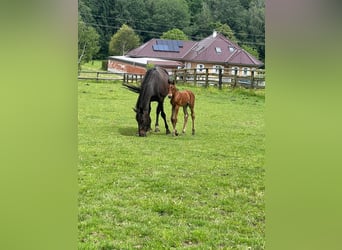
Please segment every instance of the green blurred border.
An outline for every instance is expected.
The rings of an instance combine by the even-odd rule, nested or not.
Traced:
[[[20,3],[14,1],[1,4],[0,27],[2,32],[0,69],[2,74],[0,92],[1,129],[0,160],[1,171],[0,180],[1,207],[0,212],[0,249],[77,249],[77,243],[77,47],[77,1],[27,1]],[[339,12],[341,5],[338,1],[273,1],[266,1],[266,63],[267,77],[266,122],[267,126],[266,183],[266,249],[340,249],[339,238],[341,230],[341,177],[341,94],[340,65],[342,37],[340,26],[341,20]]]
[[[266,1],[266,59],[267,81],[266,114],[267,137],[266,160],[266,249],[289,249],[293,250],[314,249],[342,249],[339,240],[341,229],[341,165],[341,104],[342,82],[340,77],[342,56],[341,49],[342,32],[340,28],[341,18],[337,10],[341,7],[340,3],[328,1]]]
[[[1,123],[0,134],[0,164],[1,168],[0,181],[0,249],[77,249],[77,243],[77,1],[13,1],[9,3],[2,3],[0,9],[0,27],[1,31],[0,50],[1,57],[0,64],[1,73],[0,96]]]

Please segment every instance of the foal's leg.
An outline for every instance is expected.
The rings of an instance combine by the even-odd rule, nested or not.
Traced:
[[[173,135],[178,135],[178,133],[176,129],[177,118],[178,114],[179,106],[177,105],[173,105],[172,108],[171,123],[172,121],[173,130],[172,135],[175,136]]]
[[[188,121],[188,117],[187,106],[189,105],[184,105],[186,106],[183,106],[184,117],[184,121],[182,133],[185,133],[186,129],[187,121]]]
[[[195,116],[194,105],[192,105],[190,106],[192,121],[192,135],[195,135],[195,126],[194,128]]]

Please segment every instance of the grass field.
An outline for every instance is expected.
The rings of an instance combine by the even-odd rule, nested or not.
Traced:
[[[95,60],[85,63],[84,62],[81,66],[82,70],[93,71],[104,71],[101,69],[102,63],[102,61],[100,60]]]
[[[161,133],[150,132],[146,138],[136,137],[137,125],[133,109],[138,95],[121,87],[121,82],[113,83],[98,83],[79,81],[79,219],[79,249],[264,249],[265,243],[265,167],[265,133],[264,110],[265,103],[264,92],[251,92],[244,90],[233,90],[184,86],[179,85],[180,89],[189,88],[196,94],[196,136],[191,136],[191,118],[188,122],[187,134],[176,137],[165,135],[164,122],[160,122]],[[171,107],[167,98],[164,105],[169,120]],[[180,132],[183,121],[183,115],[180,111],[177,128]],[[153,104],[152,119],[154,125],[156,104]]]

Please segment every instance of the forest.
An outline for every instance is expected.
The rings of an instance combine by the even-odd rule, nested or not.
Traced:
[[[243,48],[248,51],[255,51],[260,60],[265,61],[265,4],[264,0],[99,0],[79,0],[78,4],[79,14],[78,18],[79,30],[79,52],[86,49],[86,44],[80,44],[80,41],[86,39],[90,40],[87,45],[89,55],[84,57],[85,61],[93,59],[105,59],[110,55],[109,46],[112,37],[124,25],[129,26],[139,38],[139,45],[153,38],[159,38],[167,32],[173,29],[178,29],[182,31],[189,40],[198,41],[210,35],[214,29],[223,34]]]

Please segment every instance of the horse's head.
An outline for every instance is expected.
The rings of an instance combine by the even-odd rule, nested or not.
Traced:
[[[136,120],[138,124],[138,130],[139,136],[146,136],[147,131],[149,131],[151,126],[151,120],[148,111],[138,110],[139,109],[134,109],[134,110],[136,113]]]
[[[176,90],[176,88],[174,84],[169,84],[168,89],[168,98],[170,98],[171,99],[173,95]]]

